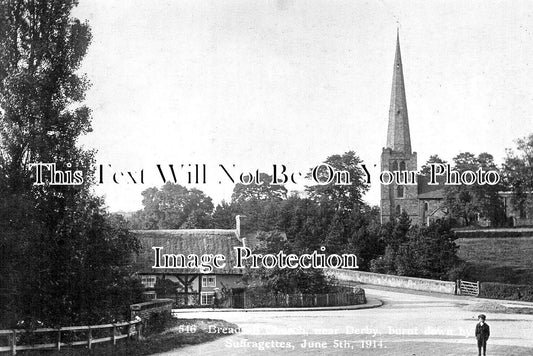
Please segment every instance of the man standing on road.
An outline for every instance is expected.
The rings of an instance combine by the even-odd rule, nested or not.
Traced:
[[[478,350],[478,355],[481,356],[481,351],[483,348],[483,356],[487,355],[486,354],[486,343],[490,335],[490,330],[489,325],[485,323],[486,317],[483,313],[478,316],[479,323],[476,325],[475,334],[477,340]]]

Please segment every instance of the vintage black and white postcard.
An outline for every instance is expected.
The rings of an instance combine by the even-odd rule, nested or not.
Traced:
[[[0,355],[380,355],[533,355],[533,3],[526,1],[171,0],[0,0]]]

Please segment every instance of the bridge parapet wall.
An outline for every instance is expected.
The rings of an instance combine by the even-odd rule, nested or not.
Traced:
[[[454,282],[436,280],[421,278],[399,276],[366,272],[342,269],[330,269],[326,269],[326,273],[335,277],[340,283],[353,282],[376,285],[417,290],[450,294],[456,294],[456,283]]]
[[[130,305],[131,315],[131,319],[134,320],[136,316],[138,316],[145,321],[149,319],[151,315],[156,313],[167,312],[170,314],[172,309],[173,301],[172,299],[155,299],[150,301],[141,303],[134,304]]]

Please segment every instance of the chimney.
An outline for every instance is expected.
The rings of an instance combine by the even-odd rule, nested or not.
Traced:
[[[236,235],[239,240],[243,241],[243,246],[244,244],[244,239],[241,238],[241,223],[240,219],[247,217],[244,215],[236,215],[235,219],[236,221]]]

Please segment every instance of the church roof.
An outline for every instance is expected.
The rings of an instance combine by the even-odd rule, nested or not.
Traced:
[[[418,184],[418,199],[444,199],[444,186],[445,176],[437,176],[436,178],[438,185],[428,185],[429,180],[429,176],[419,175],[417,180]]]
[[[169,268],[155,269],[151,267],[154,265],[155,260],[153,247],[162,247],[161,254],[181,254],[186,256],[190,254],[194,254],[200,256],[206,254],[223,254],[226,258],[226,268],[216,269],[212,273],[221,274],[242,274],[242,271],[232,268],[235,264],[235,252],[234,247],[239,246],[244,246],[242,242],[237,236],[236,230],[212,229],[180,229],[178,230],[136,230],[131,232],[139,238],[141,245],[141,251],[138,256],[134,257],[133,265],[136,271],[140,273],[159,274],[163,273],[196,274],[200,273],[199,269],[187,268]]]
[[[393,72],[393,76],[390,107],[389,116],[387,136],[387,148],[390,148],[394,151],[412,154],[406,99],[404,80],[399,38],[399,32],[397,35],[397,41]]]

